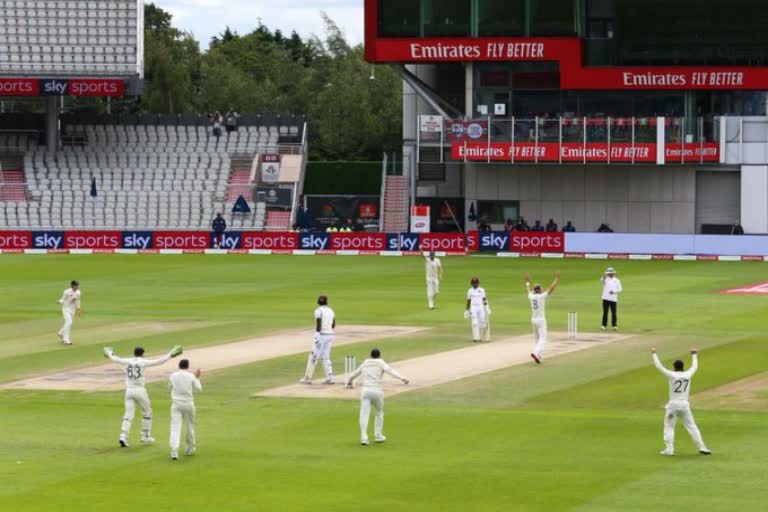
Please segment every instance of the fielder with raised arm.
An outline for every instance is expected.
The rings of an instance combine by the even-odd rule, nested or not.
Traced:
[[[151,404],[145,386],[145,368],[161,365],[184,352],[182,346],[175,346],[168,354],[157,359],[147,359],[143,358],[144,350],[141,346],[134,348],[134,358],[119,358],[110,346],[103,349],[105,357],[124,367],[126,374],[125,413],[123,417],[119,442],[121,447],[129,447],[128,440],[137,402],[142,411],[142,421],[141,442],[148,444],[154,443],[155,439],[151,437],[152,413]]]
[[[526,273],[525,282],[526,293],[530,302],[532,314],[531,320],[536,344],[531,356],[537,364],[541,364],[542,360],[544,346],[547,342],[547,325],[545,309],[547,299],[555,290],[559,280],[560,272],[556,271],[554,280],[546,291],[542,291],[542,286],[538,283],[533,286],[533,290],[531,290],[531,284],[530,275]]]
[[[318,306],[314,312],[315,324],[315,331],[312,348],[308,357],[308,361],[304,376],[299,382],[303,384],[311,384],[317,361],[322,359],[326,378],[324,384],[334,384],[334,380],[331,357],[330,357],[334,331],[336,324],[334,311],[328,305],[328,297],[325,295],[320,295],[317,300]]]
[[[380,358],[380,350],[375,348],[371,352],[371,358],[364,361],[348,378],[345,386],[351,389],[355,379],[362,375],[363,379],[359,420],[361,433],[361,445],[369,445],[368,427],[371,405],[376,409],[374,428],[374,439],[378,444],[387,440],[383,433],[384,415],[384,399],[382,385],[382,380],[385,373],[390,375],[406,384],[410,382]]]
[[[172,401],[170,427],[170,447],[172,460],[178,460],[178,450],[180,446],[182,423],[186,426],[186,446],[185,455],[190,456],[194,454],[196,450],[195,427],[196,411],[194,401],[194,392],[202,392],[202,386],[200,380],[201,370],[189,371],[189,359],[182,359],[179,363],[179,370],[172,374],[169,379]]]
[[[670,371],[663,366],[654,348],[652,348],[652,359],[655,366],[669,381],[669,401],[665,409],[664,432],[663,438],[666,448],[659,453],[666,456],[674,456],[674,447],[675,427],[678,416],[694,442],[697,446],[700,454],[710,456],[711,452],[705,445],[700,432],[695,422],[690,408],[689,397],[691,380],[698,367],[697,348],[691,348],[692,364],[688,371],[684,371],[684,362],[680,360],[673,361],[674,371]]]
[[[479,278],[473,277],[471,280],[471,286],[468,291],[467,296],[466,309],[464,315],[465,319],[471,319],[473,342],[490,341],[490,325],[489,318],[491,311],[486,295],[485,291],[480,285]]]
[[[439,286],[440,282],[443,278],[443,268],[440,260],[435,257],[435,251],[430,251],[425,254],[425,260],[426,278],[428,305],[429,309],[435,309],[435,301],[439,292]]]
[[[82,314],[80,301],[81,293],[79,287],[79,282],[72,279],[70,288],[64,290],[62,297],[58,302],[61,306],[64,319],[64,324],[57,334],[65,345],[71,345],[70,332],[76,314],[79,318]]]

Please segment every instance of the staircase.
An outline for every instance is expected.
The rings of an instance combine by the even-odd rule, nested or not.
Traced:
[[[280,211],[274,210],[272,211],[267,211],[267,216],[265,228],[266,231],[287,231],[291,228],[290,223],[291,214],[287,211]]]
[[[251,168],[252,164],[251,160],[233,158],[231,161],[231,170],[228,183],[227,202],[235,202],[240,195],[243,195],[248,202],[252,201]]]
[[[19,167],[0,171],[0,200],[5,202],[10,201],[22,202],[27,201],[27,194],[24,171],[20,164]]]
[[[383,231],[391,233],[408,232],[408,178],[403,176],[386,176],[384,185],[382,214],[383,216]]]

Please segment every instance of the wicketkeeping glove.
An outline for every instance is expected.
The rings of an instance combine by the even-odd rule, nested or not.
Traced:
[[[466,319],[470,319],[471,318],[471,314],[469,310],[465,310],[464,314],[464,318]]]
[[[176,357],[182,354],[183,352],[183,346],[179,345],[175,345],[177,346],[174,346],[170,353],[172,357]]]
[[[112,348],[113,347],[104,347],[103,350],[104,356],[105,358],[109,358],[114,352]]]

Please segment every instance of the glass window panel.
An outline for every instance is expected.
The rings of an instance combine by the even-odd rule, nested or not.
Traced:
[[[418,0],[379,0],[379,35],[382,37],[415,37],[419,36],[419,11],[420,9]]]
[[[531,10],[531,27],[530,32],[531,36],[548,36],[559,35],[566,36],[575,34],[574,11],[574,0],[530,0]]]
[[[471,36],[471,0],[422,0],[423,31],[425,37],[436,36]]]
[[[525,36],[525,0],[478,0],[478,34],[481,36]]]

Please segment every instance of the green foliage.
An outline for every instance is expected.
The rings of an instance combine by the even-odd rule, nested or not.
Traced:
[[[394,151],[401,145],[401,84],[397,73],[389,67],[376,68],[375,80],[370,79],[374,69],[364,61],[362,45],[351,47],[339,27],[324,13],[325,37],[303,40],[294,30],[288,38],[279,30],[272,31],[262,24],[249,33],[241,35],[227,27],[221,34],[211,39],[209,50],[202,52],[192,35],[173,27],[172,15],[153,4],[145,6],[145,90],[139,104],[128,102],[123,106],[125,110],[164,113],[227,111],[252,112],[290,112],[309,115],[311,124],[309,134],[311,158],[321,160],[377,160],[383,151]]]

